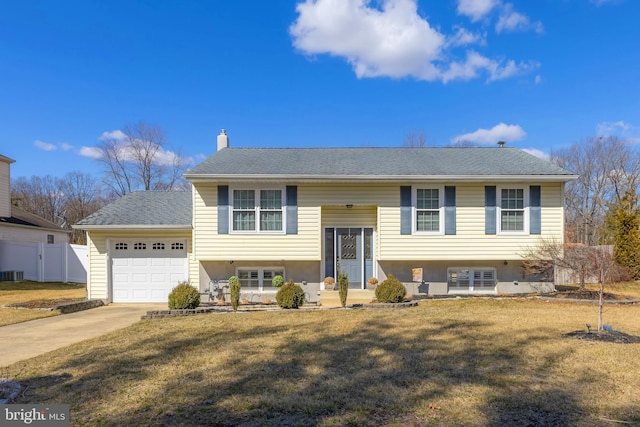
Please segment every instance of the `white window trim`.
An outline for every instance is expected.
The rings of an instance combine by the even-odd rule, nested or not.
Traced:
[[[236,277],[240,278],[239,271],[258,271],[258,278],[259,284],[257,288],[250,287],[240,288],[249,291],[254,291],[265,292],[264,281],[264,271],[282,271],[283,278],[286,277],[286,272],[284,267],[270,266],[265,267],[237,267],[235,273]],[[266,287],[267,291],[277,291],[277,289],[272,286]]]
[[[444,235],[444,219],[445,215],[444,208],[444,186],[438,185],[416,185],[412,187],[412,234],[421,235]],[[434,189],[438,190],[438,197],[439,205],[438,209],[439,215],[439,231],[421,231],[417,230],[417,189]]]
[[[497,187],[496,201],[497,206],[496,211],[496,229],[498,234],[511,235],[528,235],[530,230],[529,209],[529,185],[507,185],[505,186]],[[523,231],[509,230],[502,230],[502,189],[523,189],[523,209],[524,213],[523,220]]]
[[[497,269],[493,267],[448,267],[447,270],[447,285],[448,293],[491,293],[495,293],[497,286],[498,282],[497,275]],[[449,276],[452,271],[459,271],[462,270],[469,270],[469,287],[465,289],[457,289],[449,290]],[[494,278],[494,288],[480,288],[476,290],[473,284],[474,282],[474,271],[492,271]]]
[[[287,209],[286,200],[286,188],[282,186],[244,186],[240,187],[229,187],[229,234],[286,234],[286,213]],[[261,210],[259,206],[261,190],[279,190],[281,194],[282,230],[260,230],[260,214]],[[255,205],[254,209],[255,215],[255,220],[256,230],[234,230],[234,192],[237,190],[253,190],[255,193]]]

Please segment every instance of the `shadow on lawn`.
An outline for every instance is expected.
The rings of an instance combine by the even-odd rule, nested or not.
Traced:
[[[586,413],[572,396],[577,393],[578,383],[560,384],[546,373],[549,364],[568,355],[550,353],[542,360],[525,363],[522,348],[549,337],[541,333],[521,340],[506,336],[493,336],[479,332],[488,326],[481,321],[429,320],[429,327],[399,328],[390,317],[365,320],[354,332],[340,333],[329,329],[314,338],[299,334],[274,347],[275,357],[252,361],[262,350],[251,346],[254,339],[288,333],[291,328],[284,324],[252,330],[238,329],[242,346],[233,348],[240,352],[226,360],[224,372],[217,376],[208,366],[190,366],[187,374],[176,376],[134,406],[134,411],[119,411],[108,416],[90,411],[92,406],[121,383],[136,384],[149,379],[155,369],[164,369],[168,357],[175,363],[188,363],[193,353],[209,350],[213,359],[218,349],[226,348],[230,332],[207,331],[197,338],[184,339],[179,332],[171,328],[131,344],[131,350],[145,349],[141,356],[130,358],[128,349],[114,354],[108,344],[71,359],[60,369],[80,368],[88,374],[62,382],[57,378],[49,382],[34,378],[25,381],[37,383],[33,399],[48,401],[62,394],[75,396],[71,411],[84,414],[78,424],[137,425],[239,425],[244,426],[281,425],[377,425],[393,423],[402,425],[457,424],[462,420],[472,420],[470,424],[543,426],[580,424]],[[300,331],[320,326],[310,318],[293,318]],[[470,418],[458,408],[476,408],[477,414]],[[166,401],[173,402],[170,410],[157,410]],[[523,365],[534,367],[528,372],[517,371]],[[176,402],[171,398],[176,394],[181,396]]]

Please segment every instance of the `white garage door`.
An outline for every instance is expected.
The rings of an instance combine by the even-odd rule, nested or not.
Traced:
[[[113,302],[168,302],[168,296],[172,289],[180,283],[188,279],[188,264],[186,240],[182,239],[122,239],[112,241],[112,280]]]

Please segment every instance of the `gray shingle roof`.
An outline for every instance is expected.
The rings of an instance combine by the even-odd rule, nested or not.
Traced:
[[[568,178],[574,174],[549,162],[518,149],[509,147],[499,148],[399,148],[224,148],[185,173],[186,178],[195,178],[199,176],[245,176],[258,175],[262,176],[331,177],[364,177],[383,178],[387,177],[472,176],[555,176]]]
[[[179,228],[190,227],[192,222],[192,204],[191,191],[139,191],[130,193],[107,205],[98,211],[78,222],[75,227],[82,229],[85,226],[138,226],[142,227],[151,226],[169,228],[174,227]]]

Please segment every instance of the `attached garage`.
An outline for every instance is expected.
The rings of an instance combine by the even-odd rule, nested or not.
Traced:
[[[192,257],[192,195],[190,191],[142,191],[130,193],[111,203],[79,222],[73,227],[87,231],[89,267],[87,294],[89,299],[99,299],[115,303],[167,303],[170,291],[181,282],[198,283],[197,263]]]
[[[188,280],[188,268],[187,245],[186,240],[174,239],[120,239],[112,241],[111,255],[112,263],[112,294],[113,302],[167,302],[168,296],[172,289],[181,282]]]

